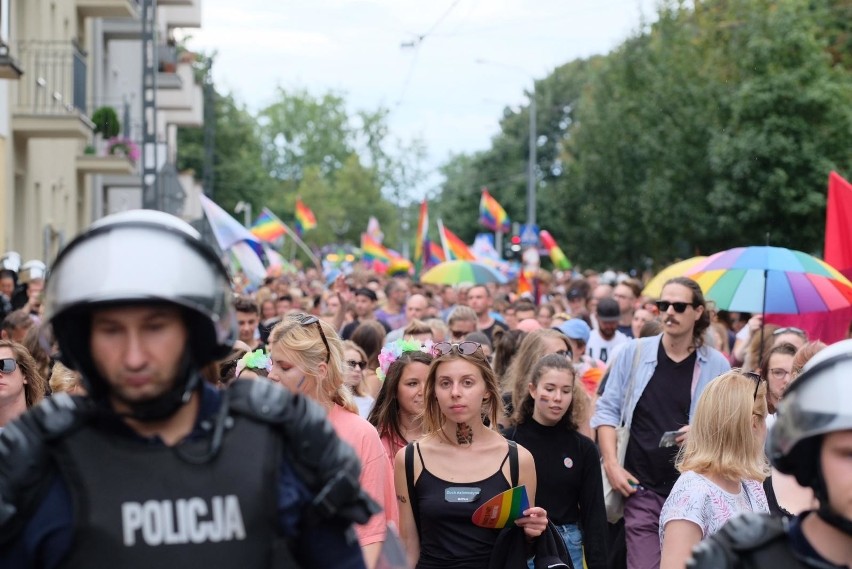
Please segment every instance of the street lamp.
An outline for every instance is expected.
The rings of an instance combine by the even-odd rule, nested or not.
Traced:
[[[532,90],[528,93],[529,101],[529,129],[528,152],[527,189],[526,195],[527,207],[526,225],[531,231],[536,223],[536,190],[535,167],[537,160],[537,112],[535,94],[535,79],[525,68],[508,64],[478,58],[475,63],[507,68],[525,74],[532,82]]]
[[[244,213],[244,225],[247,229],[251,227],[252,215],[252,204],[244,201],[238,201],[234,209],[235,213]]]

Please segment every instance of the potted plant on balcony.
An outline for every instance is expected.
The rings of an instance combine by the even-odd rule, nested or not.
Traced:
[[[120,123],[115,109],[109,106],[102,106],[95,110],[91,118],[95,126],[94,133],[100,135],[105,139],[115,138],[120,132]]]
[[[107,144],[107,153],[110,155],[124,156],[129,159],[131,163],[135,165],[141,156],[141,151],[138,145],[130,139],[115,137],[109,140]]]

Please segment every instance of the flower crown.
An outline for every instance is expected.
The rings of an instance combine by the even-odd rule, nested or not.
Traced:
[[[376,370],[377,377],[383,382],[391,364],[399,358],[403,353],[420,351],[431,355],[433,342],[429,339],[424,343],[414,339],[399,339],[390,343],[383,347],[378,357],[379,366]]]
[[[236,370],[236,376],[238,377],[243,370],[247,368],[254,369],[262,369],[268,372],[271,371],[272,363],[268,354],[262,349],[258,349],[254,351],[245,353],[237,363]]]

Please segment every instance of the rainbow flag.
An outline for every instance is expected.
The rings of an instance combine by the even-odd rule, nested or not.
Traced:
[[[301,199],[297,199],[295,206],[295,213],[297,232],[300,233],[314,229],[317,225],[315,217],[311,209],[304,204]]]
[[[547,251],[555,268],[562,270],[567,270],[572,267],[572,263],[567,258],[550,233],[546,230],[540,230],[540,239],[543,246]]]
[[[361,240],[362,260],[369,262],[372,261],[377,261],[385,265],[389,265],[392,256],[387,248],[386,248],[369,235],[364,233]]]
[[[472,517],[472,522],[478,526],[488,528],[503,528],[510,523],[523,516],[523,512],[530,507],[529,500],[525,485],[521,485],[498,494],[487,501],[475,511]]]
[[[526,296],[528,297],[534,294],[533,286],[525,271],[521,270],[518,275],[517,296]]]
[[[250,230],[252,234],[264,241],[269,242],[275,241],[281,237],[286,233],[286,229],[282,221],[269,210],[268,208],[264,207],[252,226]]]
[[[442,240],[446,248],[450,253],[453,259],[458,260],[476,261],[475,257],[468,247],[458,236],[442,225],[439,230],[442,232]]]
[[[484,226],[493,231],[499,231],[507,234],[511,228],[511,222],[505,210],[490,194],[486,188],[483,188],[479,207],[480,215],[479,222]]]
[[[379,222],[376,217],[370,216],[367,227],[367,234],[371,236],[373,239],[379,243],[382,243],[384,235],[381,230]]]
[[[418,271],[424,266],[424,254],[429,250],[430,244],[428,236],[428,203],[424,199],[421,204],[417,229],[415,240],[414,253],[413,261]]]
[[[427,265],[434,265],[446,261],[446,258],[443,250],[441,246],[436,243],[429,241],[429,256],[428,260]]]

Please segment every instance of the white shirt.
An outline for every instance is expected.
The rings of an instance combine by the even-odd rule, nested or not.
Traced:
[[[620,331],[616,331],[614,336],[608,340],[603,339],[598,330],[593,330],[590,335],[586,348],[586,354],[590,357],[601,361],[608,364],[613,354],[613,350],[617,347],[628,342],[629,338]]]

